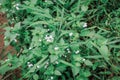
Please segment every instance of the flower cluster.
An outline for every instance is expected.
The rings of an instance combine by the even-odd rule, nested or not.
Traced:
[[[71,53],[70,49],[68,48],[67,47],[67,52],[70,53]]]
[[[74,53],[78,54],[79,52],[79,50],[78,50]]]
[[[53,36],[51,35],[46,35],[45,38],[46,41],[49,42],[53,42],[54,40]]]
[[[83,27],[86,28],[87,27],[87,23],[84,23]]]
[[[33,67],[33,64],[29,62],[27,63],[29,68]]]
[[[16,4],[12,6],[16,8],[16,10],[19,10],[19,5],[21,4],[16,3],[18,4]]]

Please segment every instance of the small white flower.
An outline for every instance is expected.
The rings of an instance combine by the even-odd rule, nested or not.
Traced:
[[[17,7],[21,4],[16,3],[18,4],[14,4],[13,7]]]
[[[31,48],[30,46],[29,50],[33,49]]]
[[[84,23],[83,28],[87,27],[87,23]]]
[[[10,60],[11,59],[7,59],[5,60],[6,62]]]
[[[19,7],[16,7],[16,10],[19,10]]]
[[[48,65],[49,63],[50,62],[45,63]]]
[[[15,42],[17,42],[17,39],[14,39]]]
[[[67,51],[69,51],[69,48],[67,48]]]
[[[51,76],[51,79],[53,79],[53,76]]]
[[[53,42],[54,40],[53,36],[51,35],[46,35],[45,38],[47,42]]]
[[[74,53],[78,54],[79,52],[79,50],[78,50]]]
[[[11,19],[14,20],[14,18]]]
[[[45,28],[48,26],[46,25],[42,26]]]
[[[73,35],[72,31],[70,34],[69,32],[69,36],[72,36]]]
[[[39,64],[38,66],[35,67],[40,68]]]
[[[16,10],[19,10],[19,7],[17,7],[21,4],[16,3],[18,4],[16,4],[12,6],[16,8]]]
[[[66,58],[68,56],[64,55],[62,55]]]
[[[17,6],[21,5],[17,3],[16,6]]]
[[[59,48],[60,47],[55,47],[54,49],[56,52]]]
[[[27,64],[30,64],[30,62],[27,62]]]
[[[85,61],[87,59],[82,59],[82,61]]]
[[[71,53],[71,51],[68,51],[68,53]]]
[[[29,69],[31,67],[33,67],[33,64],[28,64]]]
[[[43,40],[39,39],[40,42]]]
[[[5,35],[4,39],[8,38],[6,37]]]
[[[1,6],[1,2],[0,4]]]
[[[68,48],[67,47],[67,52],[70,53],[71,53],[70,49]]]
[[[50,31],[50,29],[47,29],[47,31]]]

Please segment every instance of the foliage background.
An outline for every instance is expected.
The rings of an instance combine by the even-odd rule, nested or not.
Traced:
[[[5,72],[16,70],[14,69],[19,68],[21,71],[21,78],[19,79],[38,80],[93,80],[119,80],[120,72],[120,42],[120,8],[119,0],[14,0],[16,1],[10,0],[1,0],[1,7],[2,5],[1,11],[6,12],[9,21],[8,25],[14,24],[14,27],[5,27],[6,31],[5,36],[5,44],[6,46],[10,44],[14,46],[18,53],[14,55],[9,54],[7,61],[0,61],[1,64],[0,69],[0,73],[4,75],[9,75]],[[19,80],[15,77],[13,77],[14,80]]]

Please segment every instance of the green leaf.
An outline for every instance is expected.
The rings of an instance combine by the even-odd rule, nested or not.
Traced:
[[[81,32],[80,36],[83,36],[92,37],[96,34],[95,31],[84,30],[82,31]]]
[[[81,66],[80,62],[74,62],[76,67],[80,67]]]
[[[73,60],[77,61],[81,61],[83,58],[79,55],[73,55]]]
[[[30,26],[36,26],[37,25],[44,24],[48,25],[49,23],[46,21],[35,21],[37,22],[33,22]]]
[[[83,73],[83,74],[85,77],[89,77],[91,74],[89,70],[85,70]]]
[[[52,63],[58,59],[58,56],[56,55],[50,55],[50,62]]]
[[[81,10],[85,12],[86,11],[88,10],[88,6],[82,5],[81,8]]]
[[[120,80],[120,76],[115,76],[109,79],[107,80]]]
[[[74,65],[70,63],[63,60],[60,60],[58,61],[66,65],[72,67],[76,67]]]
[[[58,64],[58,66],[56,68],[58,71],[63,72],[65,71],[67,66],[63,64]]]
[[[104,38],[98,38],[96,41],[98,45],[102,46],[103,45],[107,44],[107,42],[108,40]]]
[[[5,64],[1,66],[0,67],[0,74],[2,74],[2,75],[6,73],[6,72],[10,70],[10,67],[8,65],[10,64]]]
[[[60,45],[64,45],[65,43],[65,42],[62,37],[60,40]]]
[[[54,74],[59,76],[62,75],[60,71],[56,70],[55,69]]]
[[[21,26],[19,21],[18,23],[16,23],[13,29],[13,31],[17,31],[20,30]]]
[[[108,48],[106,45],[104,45],[99,48],[99,52],[100,52],[102,56],[108,60],[110,58],[108,58],[110,55]]]
[[[104,3],[108,2],[108,0],[101,0],[102,3]]]
[[[84,63],[88,66],[93,66],[93,63],[89,60],[85,60]]]
[[[54,73],[54,66],[52,65],[50,65],[47,69],[44,74],[49,75],[55,74]]]
[[[40,79],[39,78],[39,77],[36,73],[34,76],[33,74],[33,79],[36,80]]]
[[[34,6],[37,2],[37,0],[31,0],[31,6]]]
[[[34,12],[30,12],[35,15],[41,16],[41,18],[52,18],[52,16],[48,13],[45,12],[45,13]]]
[[[72,72],[74,77],[79,73],[80,69],[81,68],[76,67],[74,68],[72,68]]]
[[[5,42],[5,46],[8,46],[16,37],[17,36],[16,33],[13,32],[13,30],[17,30],[18,28],[17,27],[12,29],[10,27],[6,27],[5,30],[6,30],[5,35],[5,39],[4,37]],[[18,25],[17,23],[16,27]]]
[[[63,5],[66,3],[62,0],[57,0]]]
[[[53,45],[50,45],[48,48],[49,53],[51,54],[55,54],[54,48]]]

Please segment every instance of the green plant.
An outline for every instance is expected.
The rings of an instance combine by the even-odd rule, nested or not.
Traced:
[[[21,76],[20,80],[24,79],[33,80],[71,80],[92,80],[90,79],[99,80],[109,80],[112,76],[114,80],[115,80],[115,77],[119,78],[120,72],[120,58],[119,60],[120,55],[119,46],[120,42],[119,37],[120,39],[119,14],[119,4],[117,4],[119,0],[114,1],[104,0],[26,0],[22,1],[18,0],[19,1],[14,1],[10,3],[4,2],[5,3],[3,6],[5,9],[10,6],[4,5],[8,4],[12,7],[7,11],[9,20],[9,24],[14,23],[16,25],[12,28],[10,27],[6,27],[5,40],[5,44],[8,45],[10,44],[14,46],[18,52],[18,54],[14,55],[9,54],[7,61],[1,61],[0,74],[4,74],[9,71],[18,68],[21,70]],[[113,9],[107,7],[112,5]],[[18,80],[17,78],[14,79]],[[13,21],[10,20],[13,19]]]

